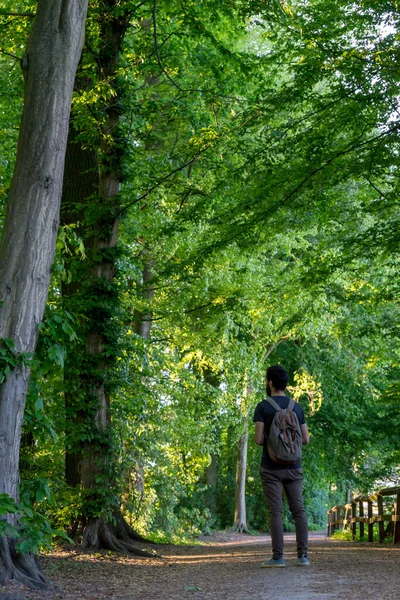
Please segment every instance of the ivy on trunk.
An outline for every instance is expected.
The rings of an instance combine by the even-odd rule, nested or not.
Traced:
[[[131,14],[131,10],[120,11],[118,1],[106,0],[106,17],[101,19],[99,29],[98,54],[96,58],[96,79],[109,89],[106,99],[99,100],[101,117],[98,140],[83,144],[72,120],[68,147],[62,205],[62,216],[65,224],[79,223],[79,233],[84,241],[87,259],[79,264],[71,259],[68,266],[74,279],[63,287],[63,302],[65,307],[82,316],[79,346],[71,350],[65,366],[67,439],[66,458],[66,481],[82,490],[81,514],[74,526],[74,533],[81,536],[83,549],[103,548],[151,556],[136,545],[147,541],[128,526],[120,512],[115,470],[118,458],[117,451],[113,445],[110,411],[110,396],[115,389],[114,374],[117,369],[118,341],[121,335],[120,324],[120,301],[118,285],[116,281],[117,264],[120,253],[118,246],[118,229],[121,210],[119,191],[121,180],[121,160],[123,156],[119,134],[121,110],[121,91],[118,79],[119,56]],[[78,76],[76,86],[82,93],[94,83]]]

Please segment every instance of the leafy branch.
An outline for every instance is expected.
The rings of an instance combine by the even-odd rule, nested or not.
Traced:
[[[19,62],[21,61],[21,58],[14,54],[7,51],[2,48],[0,48],[0,54],[2,54],[6,56],[8,56]]]
[[[27,554],[31,552],[36,553],[42,548],[50,549],[53,538],[57,535],[70,543],[74,542],[62,531],[53,529],[48,520],[41,514],[32,508],[31,503],[25,501],[17,502],[5,492],[0,495],[0,536],[7,535],[16,539],[17,543],[16,547],[18,551]],[[6,518],[9,514],[18,516],[18,531]],[[50,500],[50,493],[48,485],[46,483],[46,495],[48,500]],[[45,499],[41,489],[42,499]]]
[[[175,169],[171,171],[159,180],[145,192],[140,196],[134,200],[124,205],[120,214],[124,214],[127,209],[132,206],[144,199],[148,196],[156,189],[175,174],[179,172],[185,168],[191,165],[205,152],[210,148],[212,144],[208,144],[193,157],[187,162],[179,166]]]
[[[174,87],[178,89],[181,93],[199,93],[212,94],[212,95],[232,100],[238,101],[241,99],[231,96],[225,96],[221,94],[216,92],[216,90],[212,90],[200,88],[182,88],[169,74],[165,68],[161,60],[160,52],[160,48],[175,32],[169,36],[160,44],[158,39],[157,20],[157,0],[153,0],[153,12],[152,16],[153,20],[153,35],[155,48],[155,52],[158,64],[161,70]]]
[[[0,9],[0,16],[13,17],[32,18],[36,17],[34,13],[24,12],[5,11],[4,9]]]

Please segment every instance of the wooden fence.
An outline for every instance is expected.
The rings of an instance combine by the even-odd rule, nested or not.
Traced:
[[[374,542],[374,525],[378,524],[378,539],[381,544],[387,535],[392,535],[394,544],[400,544],[400,487],[390,487],[381,489],[369,496],[357,496],[352,499],[351,503],[345,505],[335,506],[328,511],[328,537],[332,535],[335,531],[340,529],[351,530],[353,539],[356,537],[358,524],[360,538],[364,538],[367,528],[367,534],[368,542]],[[389,524],[385,527],[385,522]]]

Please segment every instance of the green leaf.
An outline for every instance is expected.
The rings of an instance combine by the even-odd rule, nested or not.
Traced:
[[[73,328],[65,321],[63,321],[62,326],[63,331],[69,335],[70,341],[74,340],[77,337],[75,332]]]
[[[63,531],[59,529],[54,529],[56,530],[52,530],[53,535],[59,536],[60,537],[65,540],[69,543],[71,544],[75,544],[75,542]]]
[[[57,344],[52,346],[48,349],[48,352],[49,358],[62,367],[64,367],[64,363],[65,355],[66,351],[64,347]]]
[[[196,586],[191,586],[186,588],[186,591],[203,591],[203,588]]]
[[[38,410],[43,410],[44,403],[43,402],[43,398],[39,396],[38,396],[35,402],[35,408]]]
[[[2,493],[4,494],[0,494],[0,515],[4,515],[9,513],[12,514],[17,512],[17,506],[14,500],[7,494]]]
[[[33,518],[33,514],[34,514],[31,508],[28,506],[24,504],[23,503],[22,508],[23,512],[30,518]]]

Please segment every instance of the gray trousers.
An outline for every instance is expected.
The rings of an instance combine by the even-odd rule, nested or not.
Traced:
[[[297,548],[298,557],[303,556],[307,556],[308,544],[308,525],[307,516],[304,508],[302,496],[302,480],[303,478],[301,469],[292,469],[270,470],[264,467],[260,467],[260,473],[263,490],[268,506],[270,518],[270,530],[272,542],[273,558],[278,559],[283,558],[284,543],[283,534],[282,511],[282,493],[284,489],[288,502],[289,508],[295,521]]]

